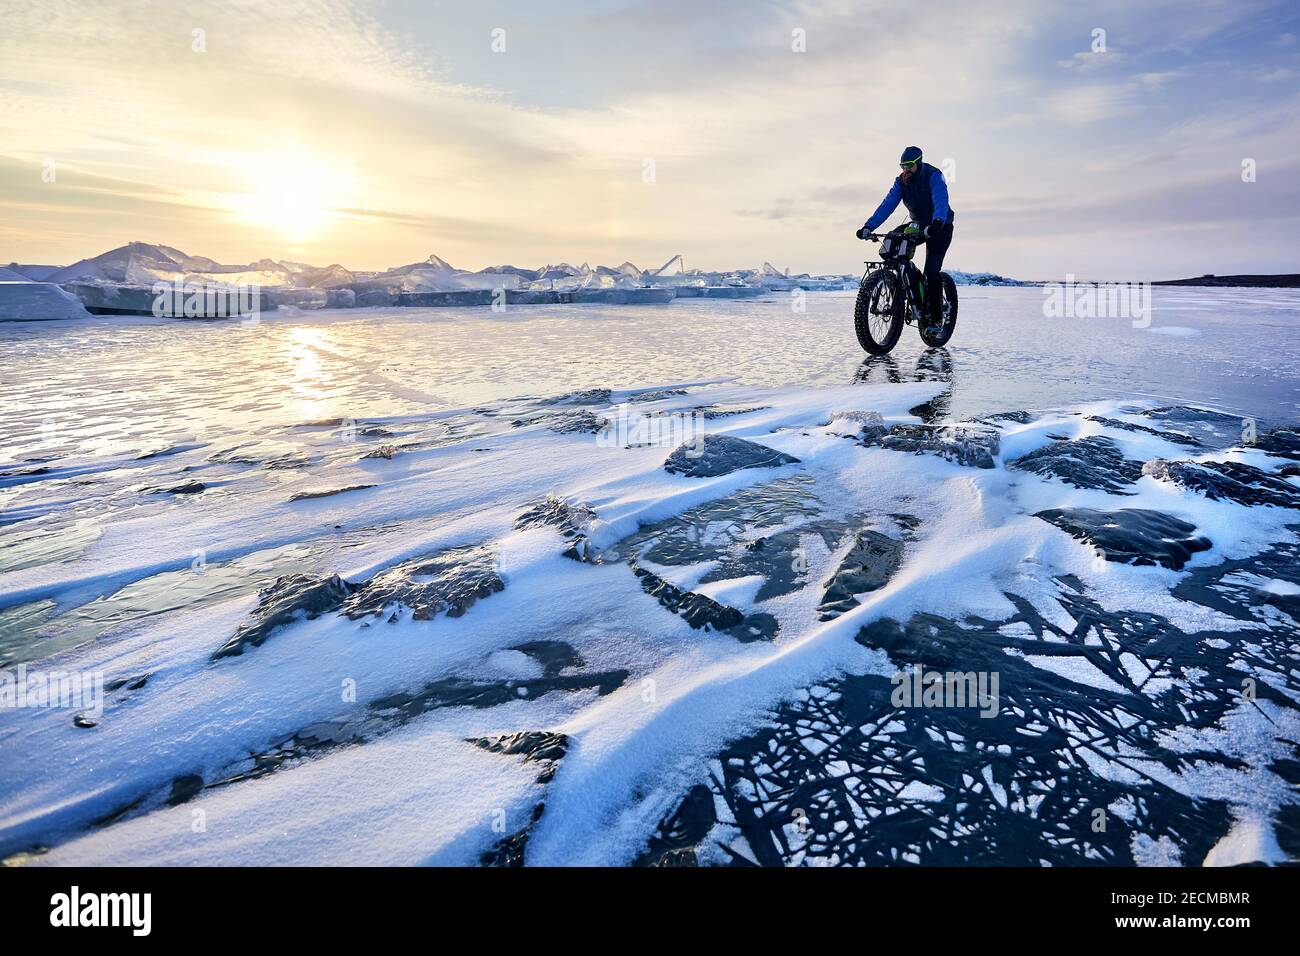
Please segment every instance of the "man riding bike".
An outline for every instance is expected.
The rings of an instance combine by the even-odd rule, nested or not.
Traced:
[[[889,192],[863,227],[856,232],[857,238],[863,238],[885,222],[902,201],[914,222],[927,224],[922,231],[926,241],[926,258],[923,272],[926,281],[925,294],[929,322],[932,329],[943,325],[941,275],[944,257],[953,237],[954,210],[949,207],[946,182],[940,170],[922,160],[922,150],[916,146],[908,146],[900,157],[901,171]]]

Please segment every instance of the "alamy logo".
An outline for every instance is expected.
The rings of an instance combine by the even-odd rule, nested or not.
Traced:
[[[159,280],[151,288],[154,296],[152,311],[157,318],[218,318],[237,317],[254,323],[261,318],[261,287],[251,284],[226,285],[189,283],[179,281],[167,282]]]
[[[699,458],[704,452],[705,418],[699,411],[673,412],[662,412],[655,414],[643,414],[624,403],[619,405],[615,414],[608,417],[596,436],[598,447],[610,447],[621,448],[647,446],[679,447],[687,444],[686,457]]]
[[[1152,314],[1151,284],[1147,282],[1078,282],[1074,274],[1067,274],[1065,283],[1044,283],[1043,288],[1044,299],[1043,312],[1045,318],[1129,318],[1134,328],[1144,329],[1150,327]]]
[[[897,708],[979,708],[982,719],[996,717],[1000,710],[999,695],[1000,680],[998,672],[948,672],[924,671],[919,668],[894,674],[890,679],[895,688],[891,693],[891,704]]]
[[[103,711],[104,681],[103,672],[85,672],[28,670],[25,664],[20,664],[14,670],[0,669],[0,708],[76,708],[99,717]]]
[[[151,893],[81,893],[78,886],[73,885],[69,893],[58,893],[51,897],[50,924],[55,927],[131,927],[134,936],[148,936],[151,931]]]

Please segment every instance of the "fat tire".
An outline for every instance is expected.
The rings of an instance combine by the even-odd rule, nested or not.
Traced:
[[[940,331],[937,335],[927,335],[925,323],[920,327],[920,337],[925,345],[932,348],[939,348],[945,346],[951,338],[955,328],[958,311],[958,295],[955,283],[949,274],[941,272],[942,286],[942,293],[944,297],[944,321]]]
[[[863,280],[859,289],[855,306],[855,331],[861,347],[867,352],[874,355],[887,355],[897,343],[903,326],[903,297],[898,278],[895,273],[883,269],[874,272]],[[892,301],[888,316],[889,324],[879,339],[871,333],[872,301],[889,294]],[[878,320],[882,317],[878,312],[874,317]]]

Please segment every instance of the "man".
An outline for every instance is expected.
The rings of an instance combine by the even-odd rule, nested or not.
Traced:
[[[900,157],[901,171],[889,192],[876,210],[856,235],[860,238],[878,228],[894,211],[901,200],[913,221],[925,224],[923,234],[927,240],[924,273],[926,283],[925,293],[929,325],[937,331],[942,324],[942,291],[940,275],[945,255],[952,240],[954,212],[949,206],[946,183],[939,169],[922,161],[922,150],[916,146],[908,146]]]

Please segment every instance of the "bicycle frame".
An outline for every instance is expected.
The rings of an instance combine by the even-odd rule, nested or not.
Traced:
[[[912,263],[910,259],[899,258],[886,261],[863,261],[866,268],[860,282],[860,286],[876,271],[884,270],[894,272],[902,289],[904,310],[904,323],[911,324],[922,314],[923,303],[914,296],[912,278],[909,274],[908,265]],[[925,290],[923,281],[918,288]]]

